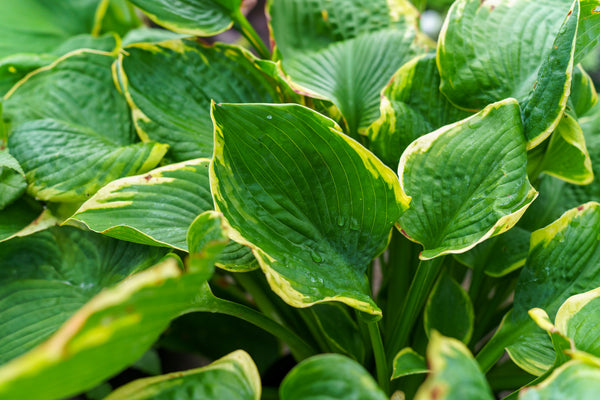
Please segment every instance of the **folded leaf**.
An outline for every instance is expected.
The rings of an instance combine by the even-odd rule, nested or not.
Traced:
[[[268,2],[267,9],[270,16],[271,29],[283,70],[289,77],[294,87],[301,92],[332,101],[339,109],[345,118],[350,134],[355,135],[367,128],[378,116],[379,93],[397,69],[415,55],[424,51],[416,45],[415,39],[418,13],[408,1],[400,0],[392,2],[384,0],[372,0],[367,7],[361,0],[344,1],[278,0]]]
[[[150,400],[158,398],[176,398],[180,400],[194,399],[213,400],[260,400],[261,386],[259,373],[251,357],[244,350],[238,350],[204,367],[196,369],[143,379],[139,379],[119,388],[103,400]]]
[[[213,105],[213,116],[215,123],[215,153],[211,167],[211,186],[216,207],[238,233],[233,239],[252,247],[273,290],[292,306],[307,307],[318,302],[334,300],[375,315],[382,314],[369,295],[370,291],[365,273],[369,262],[386,248],[393,225],[408,200],[401,196],[396,176],[367,150],[340,132],[334,122],[309,109],[295,105],[224,105]]]
[[[14,202],[0,211],[0,243],[16,236],[24,236],[46,228],[58,222],[55,218],[51,216],[48,210],[44,210],[42,205],[34,200],[24,196]]]
[[[233,23],[232,14],[239,11],[240,5],[242,0],[184,0],[174,3],[168,0],[129,0],[135,5],[141,9],[151,19],[156,23],[176,32],[184,33],[196,36],[213,36],[230,28]]]
[[[600,367],[596,365],[591,365],[581,361],[571,361],[553,372],[551,376],[538,385],[522,389],[518,399],[523,400],[550,400],[573,399],[591,399],[596,398],[600,389]]]
[[[330,400],[346,398],[366,400],[382,400],[387,398],[371,376],[360,364],[344,356],[335,354],[324,354],[309,358],[296,366],[284,379],[280,387],[280,400],[307,400],[317,398],[324,400]]]
[[[274,103],[292,100],[291,91],[279,77],[274,63],[257,59],[248,52],[237,47],[221,44],[206,46],[191,40],[173,40],[154,45],[145,43],[127,47],[126,54],[121,55],[119,61],[119,79],[130,104],[138,133],[143,140],[154,140],[171,145],[169,156],[176,161],[212,156],[213,146],[212,124],[210,118],[210,101],[241,103]]]
[[[440,90],[456,105],[467,109],[478,110],[490,103],[509,97],[517,98],[522,110],[528,149],[536,146],[549,136],[558,122],[566,105],[572,73],[579,13],[579,1],[572,3],[573,7],[569,10],[571,3],[563,0],[546,0],[542,2],[530,0],[521,0],[508,2],[498,1],[461,0],[454,3],[448,14],[438,42],[438,62],[441,78]]]
[[[404,193],[412,198],[409,209],[400,217],[399,224],[405,235],[411,240],[423,244],[425,250],[420,254],[420,259],[430,259],[444,254],[465,252],[481,242],[511,228],[538,194],[528,181],[526,171],[526,151],[518,103],[513,99],[508,99],[489,106],[474,116],[439,129],[414,141],[403,153],[398,170],[401,185]]]

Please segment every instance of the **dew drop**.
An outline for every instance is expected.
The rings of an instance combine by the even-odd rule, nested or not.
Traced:
[[[343,227],[344,226],[346,222],[346,218],[344,216],[340,215],[337,218],[337,225],[341,227]]]
[[[357,219],[353,218],[351,218],[350,221],[350,229],[356,231],[360,229],[360,225]]]
[[[266,118],[270,120],[272,119],[272,115],[267,115],[267,117]]]
[[[322,256],[314,249],[310,248],[309,251],[312,258],[315,263],[321,263],[323,260]]]

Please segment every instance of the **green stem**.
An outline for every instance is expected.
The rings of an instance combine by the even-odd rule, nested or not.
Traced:
[[[503,327],[511,317],[512,312],[509,312],[505,317],[500,326],[499,329],[485,346],[480,351],[476,356],[476,360],[479,364],[481,369],[486,374],[502,356],[504,353],[506,348],[516,342],[519,338],[523,329],[527,329],[528,325],[527,323],[516,325],[512,323],[510,329],[503,329]]]
[[[379,385],[386,394],[389,393],[389,381],[387,361],[379,327],[378,322],[366,322],[375,360],[376,374]],[[359,319],[359,323],[364,323],[360,318]]]
[[[253,278],[252,272],[248,272],[244,273],[237,273],[233,275],[237,282],[251,295],[259,310],[267,316],[281,324],[283,323],[282,319],[276,307],[262,289]]]
[[[444,256],[428,260],[421,260],[408,292],[406,300],[402,308],[401,317],[394,321],[394,326],[391,331],[392,333],[389,339],[389,351],[388,356],[393,356],[406,345],[411,331],[420,311],[425,303],[442,267]]]
[[[288,345],[292,354],[298,362],[313,355],[318,354],[316,350],[293,332],[269,318],[263,314],[243,305],[225,300],[219,299],[215,299],[213,311],[239,318],[256,326],[270,333],[281,340]]]
[[[250,43],[257,52],[260,57],[264,59],[271,59],[271,53],[260,37],[246,18],[243,14],[239,8],[231,15],[237,27],[240,32]]]

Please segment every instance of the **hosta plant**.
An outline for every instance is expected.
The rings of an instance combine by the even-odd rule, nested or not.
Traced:
[[[91,399],[452,399],[591,399],[600,391],[600,183],[600,107],[593,79],[582,62],[597,56],[600,42],[600,0],[471,0],[443,1],[373,0],[269,0],[265,5],[271,45],[263,41],[244,15],[253,5],[241,0],[21,0],[0,0],[0,22],[0,399],[60,399],[74,396]],[[428,36],[420,30],[421,11],[432,7],[445,18],[439,35]],[[236,44],[205,41],[232,27],[242,34]]]

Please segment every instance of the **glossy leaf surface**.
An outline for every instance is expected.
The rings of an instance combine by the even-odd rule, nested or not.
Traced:
[[[365,273],[368,263],[386,247],[391,229],[407,199],[401,196],[396,176],[367,150],[341,133],[334,122],[307,108],[293,105],[214,105],[213,110],[215,125],[215,153],[211,168],[211,185],[216,207],[240,235],[233,240],[252,246],[273,290],[292,306],[303,307],[327,300],[340,301],[360,310],[377,315],[382,313],[370,297]]]
[[[130,1],[147,14],[154,22],[167,28],[173,31],[198,36],[213,36],[230,28],[233,25],[232,14],[239,11],[241,0],[182,0],[174,3],[168,0],[132,0]]]
[[[131,107],[139,136],[144,140],[154,140],[171,145],[169,156],[176,161],[212,156],[213,144],[212,123],[210,117],[210,102],[253,103],[276,103],[291,99],[291,92],[278,76],[274,63],[257,59],[247,52],[237,47],[221,44],[206,47],[191,40],[175,40],[156,44],[140,44],[127,47],[126,54],[120,57],[119,77]]]
[[[261,392],[260,377],[257,369],[252,359],[246,352],[239,350],[224,357],[206,366],[201,368],[154,377],[139,379],[119,388],[108,396],[104,400],[147,400],[160,398],[165,399],[192,400],[196,399],[213,400],[229,399],[234,400],[259,400]]]
[[[430,374],[415,396],[415,400],[481,400],[494,398],[484,376],[473,357],[465,345],[458,340],[445,337],[434,331],[427,349],[427,359],[431,370]]]
[[[368,372],[358,363],[344,356],[335,354],[325,354],[312,357],[298,364],[284,379],[280,387],[280,400],[306,400],[316,398],[324,400],[344,399],[379,400],[387,399],[387,397],[381,390]]]
[[[571,80],[579,13],[579,1],[575,2],[570,10],[571,3],[560,0],[533,1],[523,0],[508,2],[491,1],[482,3],[477,0],[461,0],[453,4],[446,19],[438,44],[438,62],[442,81],[440,89],[454,104],[467,109],[478,110],[493,102],[509,97],[516,98],[521,106],[528,149],[536,146],[548,137],[558,122],[566,105]]]
[[[403,154],[399,164],[398,173],[403,191],[412,198],[409,209],[400,217],[399,224],[407,238],[424,245],[425,250],[420,254],[421,259],[430,259],[444,254],[465,252],[486,239],[510,229],[537,195],[527,178],[525,145],[518,105],[514,99],[508,99],[489,106],[479,113],[466,119],[439,129],[414,141]]]
[[[28,192],[43,200],[62,201],[81,201],[86,199],[101,187],[114,179],[147,171],[157,165],[167,150],[167,146],[155,143],[134,143],[134,135],[128,107],[124,99],[114,86],[111,69],[114,58],[111,54],[86,51],[78,51],[31,75],[7,94],[3,116],[9,123],[9,150],[22,166],[29,184]]]
[[[296,89],[314,96],[332,101],[339,109],[346,120],[349,131],[353,136],[363,130],[378,117],[379,94],[395,71],[413,56],[422,51],[415,44],[417,12],[408,1],[402,0],[393,1],[377,0],[370,2],[367,8],[361,0],[343,1],[278,0],[269,2],[267,9],[271,17],[270,24],[278,56],[281,60],[283,69]]]

